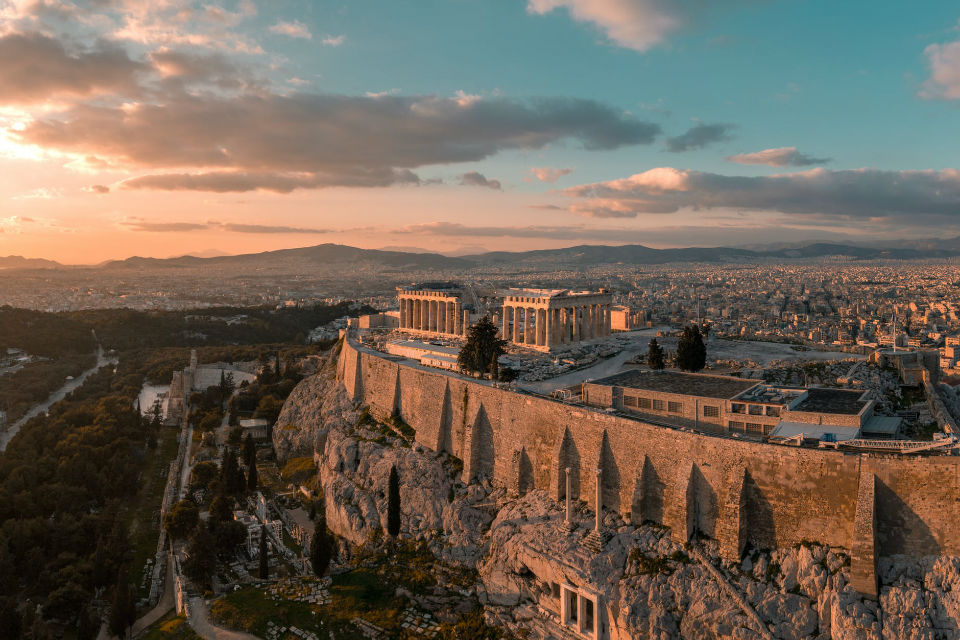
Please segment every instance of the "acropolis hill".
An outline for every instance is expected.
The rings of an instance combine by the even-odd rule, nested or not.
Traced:
[[[955,526],[960,518],[960,457],[903,458],[781,446],[691,433],[503,390],[459,377],[400,364],[346,339],[337,372],[352,400],[365,405],[385,419],[395,414],[415,428],[417,442],[434,451],[444,451],[464,460],[463,481],[472,482],[484,477],[518,495],[535,488],[545,490],[558,500],[564,499],[564,469],[572,469],[573,498],[582,498],[595,510],[596,469],[601,469],[603,508],[619,511],[630,523],[651,521],[670,527],[674,539],[687,541],[696,531],[718,540],[725,557],[736,560],[747,543],[762,548],[785,548],[808,539],[851,550],[854,586],[865,595],[876,595],[876,559],[882,555],[960,554]]]

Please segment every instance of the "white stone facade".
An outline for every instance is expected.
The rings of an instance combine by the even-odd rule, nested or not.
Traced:
[[[399,328],[408,331],[439,336],[463,336],[469,326],[469,312],[463,308],[460,290],[452,287],[436,288],[411,286],[413,287],[398,287],[399,315]]]
[[[611,315],[612,295],[604,292],[573,292],[566,290],[517,289],[505,292],[503,296],[503,309],[501,313],[501,335],[511,343],[542,351],[560,349],[579,342],[605,337],[611,334]]]

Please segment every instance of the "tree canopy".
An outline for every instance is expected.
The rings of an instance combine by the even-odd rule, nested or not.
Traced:
[[[649,341],[647,363],[650,368],[656,370],[661,370],[665,368],[665,353],[655,337]]]
[[[676,358],[677,366],[682,370],[694,372],[702,370],[705,366],[706,362],[706,349],[701,332],[697,325],[693,324],[685,327],[678,343]]]
[[[466,341],[458,356],[458,364],[462,369],[476,373],[496,375],[498,368],[498,359],[504,352],[505,340],[500,339],[498,329],[493,323],[488,316],[484,316],[475,324],[469,328]]]

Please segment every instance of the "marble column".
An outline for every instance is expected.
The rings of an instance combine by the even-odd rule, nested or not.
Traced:
[[[521,323],[521,319],[523,315],[523,309],[520,307],[512,306],[513,314],[513,318],[512,341],[517,344],[521,342],[521,335],[520,331]]]
[[[525,309],[524,340],[524,345],[531,345],[534,341],[534,335],[533,331],[535,310],[529,307]]]

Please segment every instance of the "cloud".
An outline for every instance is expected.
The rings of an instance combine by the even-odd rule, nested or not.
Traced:
[[[501,184],[499,180],[485,178],[487,177],[478,172],[468,172],[461,175],[459,184],[466,186],[477,186],[489,188],[497,190],[501,190]]]
[[[125,51],[113,45],[101,43],[91,48],[70,52],[57,40],[39,33],[9,33],[0,37],[0,104],[26,104],[42,102],[55,97],[65,95],[84,96],[103,92],[138,93],[137,75],[146,69],[145,65],[129,58]]]
[[[683,152],[700,149],[710,144],[731,139],[730,132],[734,128],[734,125],[719,123],[715,124],[700,124],[690,128],[682,135],[666,139],[666,150],[673,152]]]
[[[338,47],[345,43],[346,39],[346,36],[341,34],[336,36],[329,35],[323,38],[322,42],[325,46]]]
[[[312,35],[308,27],[303,23],[298,20],[294,20],[290,22],[279,20],[268,29],[275,34],[288,36],[288,37],[304,39],[312,39]]]
[[[818,158],[801,153],[794,147],[780,147],[749,153],[733,155],[725,158],[729,161],[741,164],[756,165],[765,165],[774,167],[797,166],[808,166],[828,163],[830,158]]]
[[[227,232],[262,234],[324,234],[331,232],[328,230],[278,225],[263,225],[232,223],[222,223],[224,224],[215,225]]]
[[[197,53],[164,48],[151,53],[149,57],[157,72],[169,83],[175,83],[180,86],[198,84],[213,85],[223,89],[240,89],[254,84],[251,75],[221,53]]]
[[[62,197],[63,194],[61,190],[56,188],[47,188],[38,188],[24,194],[10,197],[15,200],[47,200]],[[26,221],[30,219],[22,219]]]
[[[573,170],[569,168],[535,167],[531,167],[530,172],[538,181],[549,183],[555,183],[560,177],[571,174]]]
[[[528,0],[527,11],[541,15],[564,7],[575,21],[591,23],[601,29],[612,42],[622,47],[642,52],[662,43],[666,38],[686,25],[693,16],[717,4],[733,4],[730,0],[712,5],[698,2],[663,0]]]
[[[169,232],[185,232],[207,230],[214,230],[234,233],[257,234],[324,234],[331,232],[328,230],[280,225],[267,225],[236,223],[226,223],[211,221],[203,223],[195,222],[150,222],[138,217],[130,217],[119,223],[128,230],[139,232],[162,233]]]
[[[264,93],[223,96],[206,93],[195,95],[172,91],[165,103],[111,107],[85,104],[35,119],[22,130],[10,133],[17,141],[133,169],[151,169],[158,173],[125,182],[127,188],[194,189],[213,191],[241,191],[262,188],[280,192],[327,186],[382,186],[419,180],[410,170],[427,165],[477,162],[502,151],[538,149],[561,140],[573,140],[591,151],[653,142],[661,128],[596,101],[570,98],[540,98],[528,100],[423,96],[355,96],[297,93],[286,95]]]
[[[732,176],[662,167],[621,179],[573,187],[562,191],[567,196],[579,199],[570,208],[573,212],[592,217],[634,217],[640,214],[674,212],[684,208],[708,210],[722,208],[781,212],[787,214],[819,215],[830,219],[878,219],[929,216],[942,220],[960,214],[960,171],[955,169],[911,171],[885,171],[870,169],[832,171],[820,168],[794,173],[755,177]]]
[[[931,76],[924,84],[920,92],[921,96],[930,99],[960,99],[960,41],[943,44],[931,44],[925,50],[930,70]]]
[[[105,185],[96,184],[88,187],[84,188],[84,190],[90,193],[94,193],[100,195],[106,194],[110,192],[110,188]]]
[[[175,222],[151,222],[138,218],[131,218],[120,222],[121,225],[129,230],[139,232],[163,233],[164,232],[187,232],[208,229],[209,225],[205,223]]]
[[[385,168],[370,170],[361,170],[354,172],[341,171],[334,173],[301,173],[297,174],[232,172],[184,173],[168,173],[145,175],[124,181],[121,185],[124,189],[148,189],[170,191],[204,191],[222,193],[260,190],[278,193],[289,193],[300,188],[320,188],[338,186],[367,187],[383,187],[399,184],[419,184],[419,178],[410,171]]]

